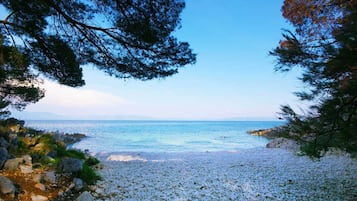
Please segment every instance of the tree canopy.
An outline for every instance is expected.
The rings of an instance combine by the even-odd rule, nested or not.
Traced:
[[[273,50],[270,54],[277,57],[276,71],[289,71],[296,66],[304,70],[300,80],[306,84],[308,90],[295,93],[302,100],[310,101],[312,105],[306,115],[298,115],[288,106],[282,106],[282,113],[289,122],[288,126],[290,132],[299,133],[302,141],[307,142],[306,151],[310,154],[316,156],[320,156],[321,152],[329,147],[338,147],[351,152],[357,151],[357,37],[357,0],[285,0],[282,10],[284,16],[293,26],[295,30],[285,32],[279,46]]]
[[[36,0],[32,1],[20,0],[0,0],[0,4],[8,11],[8,15],[0,21],[0,39],[1,44],[0,55],[0,94],[1,102],[0,107],[5,113],[7,105],[24,106],[30,102],[36,102],[45,94],[38,86],[37,74],[41,74],[62,84],[74,87],[85,85],[82,73],[82,64],[93,64],[101,70],[110,75],[119,78],[133,78],[143,80],[166,77],[177,73],[179,68],[195,62],[196,56],[192,51],[187,42],[180,42],[172,34],[180,25],[180,14],[186,4],[180,0],[125,0],[121,1],[99,0],[78,0],[74,1],[50,0]]]

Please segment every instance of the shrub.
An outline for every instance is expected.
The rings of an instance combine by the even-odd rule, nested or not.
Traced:
[[[96,181],[101,179],[100,175],[97,174],[94,169],[86,164],[84,164],[82,170],[80,171],[78,176],[85,182],[90,185],[92,185],[96,183]]]

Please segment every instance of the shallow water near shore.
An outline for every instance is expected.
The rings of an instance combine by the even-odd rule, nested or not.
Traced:
[[[92,121],[94,120],[82,121],[64,120],[66,121],[50,120],[42,121],[38,120],[26,121],[26,126],[47,131],[54,131],[66,133],[82,133],[89,136],[73,146],[82,150],[87,149],[91,152],[114,152],[118,151],[135,152],[194,152],[217,151],[232,151],[249,148],[264,147],[269,141],[265,138],[247,134],[247,130],[261,129],[274,127],[283,124],[283,122],[275,121]]]

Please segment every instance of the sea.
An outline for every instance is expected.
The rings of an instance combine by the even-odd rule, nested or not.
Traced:
[[[250,135],[246,132],[251,130],[270,128],[281,125],[285,122],[279,121],[147,121],[101,120],[27,120],[26,126],[41,130],[50,132],[69,133],[78,133],[85,134],[87,137],[76,143],[71,147],[82,150],[87,150],[92,153],[107,152],[203,152],[226,151],[233,151],[252,148],[263,147],[270,141],[263,137]]]

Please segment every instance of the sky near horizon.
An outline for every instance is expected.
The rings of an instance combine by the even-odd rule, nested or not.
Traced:
[[[46,97],[35,104],[28,105],[24,113],[15,113],[16,118],[36,119],[36,113],[53,113],[69,119],[100,119],[131,118],[142,118],[192,120],[207,120],[230,119],[248,120],[277,119],[280,105],[289,104],[293,106],[300,104],[292,93],[300,90],[302,86],[297,79],[297,71],[286,74],[274,72],[274,58],[267,54],[276,46],[281,38],[282,29],[290,27],[281,15],[282,0],[265,1],[257,0],[246,1],[242,0],[186,0],[186,6],[181,15],[181,27],[174,34],[181,41],[188,41],[197,56],[196,64],[187,66],[179,70],[179,74],[163,79],[147,81],[131,80],[120,80],[106,75],[92,66],[84,66],[84,78],[87,85],[78,89],[59,85],[51,81],[45,80]]]

